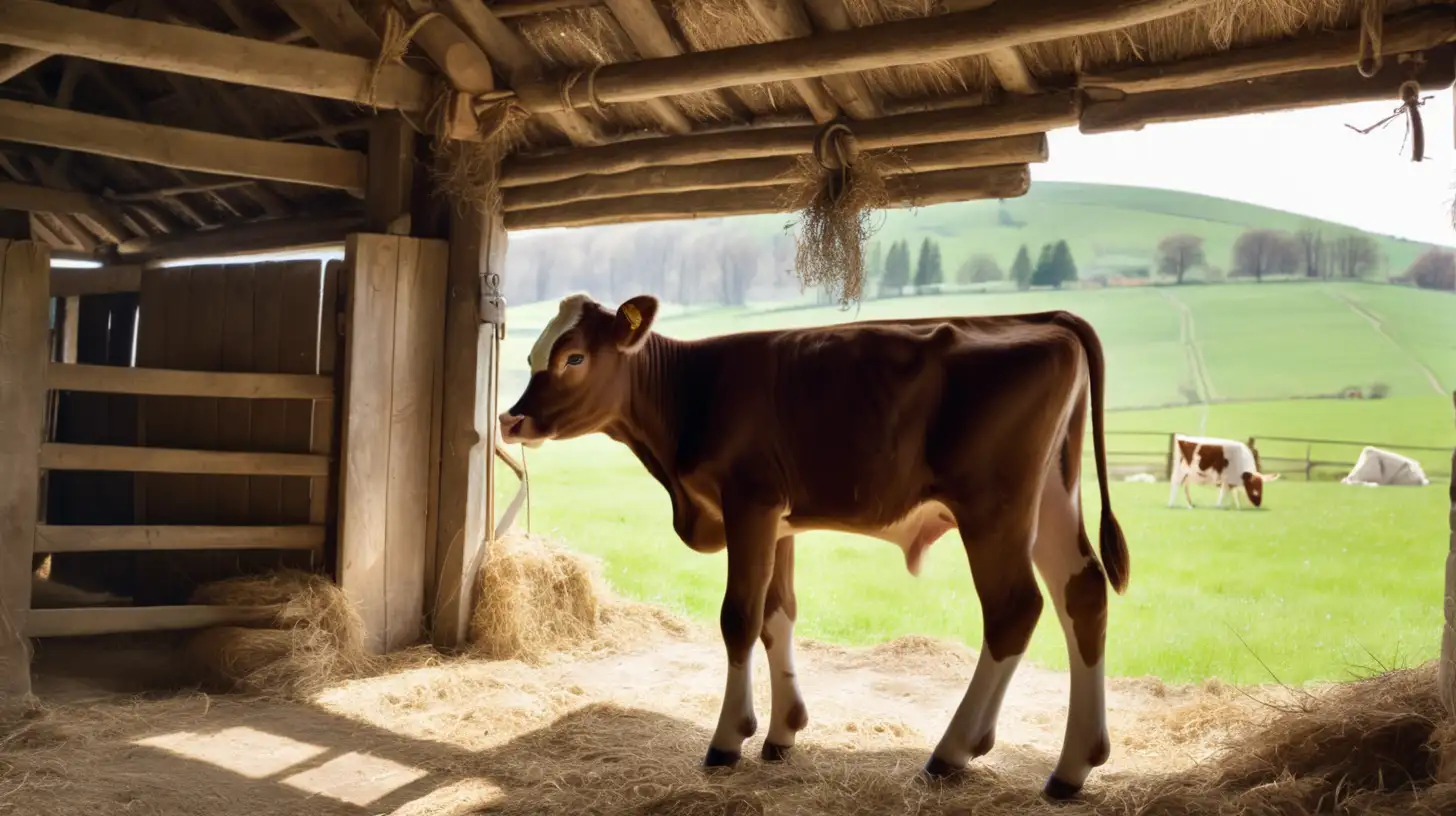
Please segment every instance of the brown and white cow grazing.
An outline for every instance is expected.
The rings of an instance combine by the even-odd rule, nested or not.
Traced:
[[[1179,486],[1183,486],[1188,508],[1193,508],[1190,484],[1218,485],[1219,495],[1216,505],[1222,508],[1225,496],[1231,489],[1235,508],[1239,507],[1238,491],[1242,487],[1254,507],[1261,507],[1264,484],[1278,479],[1280,474],[1263,474],[1259,472],[1258,454],[1252,439],[1247,443],[1226,439],[1175,434],[1174,441],[1175,454],[1168,507],[1174,507]]]
[[[532,444],[600,432],[627,445],[671,496],[674,530],[689,547],[705,554],[727,549],[727,582],[720,620],[729,665],[722,711],[704,761],[707,766],[736,765],[744,742],[757,731],[750,674],[753,642],[763,640],[771,674],[771,718],[761,757],[784,759],[808,718],[796,680],[791,636],[796,614],[793,574],[794,536],[808,530],[849,531],[889,541],[902,549],[909,572],[917,574],[926,549],[949,530],[960,529],[982,610],[985,640],[968,691],[924,769],[932,776],[949,776],[992,748],[1001,702],[1044,606],[1034,575],[1043,575],[1065,634],[1071,665],[1070,705],[1062,754],[1044,790],[1055,799],[1073,796],[1111,753],[1103,697],[1108,578],[1119,593],[1127,586],[1130,557],[1110,507],[1103,435],[1104,362],[1099,339],[1090,325],[1069,312],[868,322],[816,328],[739,333],[686,342],[651,333],[659,303],[649,295],[632,298],[612,312],[583,295],[566,297],[530,352],[531,379],[518,402],[498,417],[504,442]],[[1083,527],[1079,484],[1089,387],[1101,506],[1100,565]]]

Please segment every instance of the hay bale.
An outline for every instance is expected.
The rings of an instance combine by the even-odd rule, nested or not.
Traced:
[[[325,577],[287,568],[264,575],[234,578],[198,586],[192,597],[191,603],[235,606],[274,606],[278,608],[267,628],[214,627],[191,634],[183,651],[206,685],[225,690],[296,699],[307,698],[331,684],[365,675],[380,668],[380,660],[365,650],[362,619],[343,591]]]
[[[469,636],[474,654],[491,659],[541,660],[546,654],[586,646],[598,638],[602,627],[602,602],[607,594],[600,577],[600,563],[566,549],[542,537],[525,534],[510,534],[493,546],[481,569],[480,582],[481,596],[471,621]]]

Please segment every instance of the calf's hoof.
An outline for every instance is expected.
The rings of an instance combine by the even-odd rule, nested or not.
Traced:
[[[741,753],[737,751],[728,751],[716,748],[710,745],[704,761],[704,768],[734,768],[741,759]]]
[[[766,740],[762,747],[761,757],[764,762],[779,762],[786,761],[789,757],[792,751],[792,746],[782,745],[775,743]]]
[[[923,769],[924,775],[933,780],[942,780],[949,779],[958,775],[964,771],[964,766],[954,765],[932,754]]]
[[[1054,802],[1066,802],[1076,799],[1081,791],[1081,786],[1065,782],[1052,775],[1048,779],[1042,792],[1046,798]]]

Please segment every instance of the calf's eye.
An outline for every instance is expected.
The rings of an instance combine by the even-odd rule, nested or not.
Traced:
[[[585,360],[584,355],[578,353],[570,355],[567,359],[567,365],[572,366],[579,365]]]

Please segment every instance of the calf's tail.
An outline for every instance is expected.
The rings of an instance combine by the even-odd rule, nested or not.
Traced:
[[[1088,362],[1092,408],[1093,439],[1095,462],[1100,491],[1101,507],[1099,538],[1100,558],[1111,585],[1118,594],[1124,593],[1129,583],[1130,557],[1125,538],[1111,507],[1109,479],[1107,471],[1104,430],[1105,360],[1099,338],[1091,325],[1076,314],[1062,312],[1057,315],[1056,322],[1075,333],[1080,341]]]

